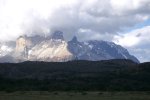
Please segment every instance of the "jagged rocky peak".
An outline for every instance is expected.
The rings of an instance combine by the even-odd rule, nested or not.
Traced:
[[[76,36],[74,36],[71,41],[74,42],[78,42],[78,40]]]
[[[21,37],[17,38],[16,43],[15,56],[19,56],[17,57],[21,56],[26,57],[28,56],[28,50],[31,46],[32,44],[32,40],[31,42],[30,38],[25,35],[23,36],[19,36]]]
[[[10,46],[13,44],[7,43],[7,45],[3,43],[0,44],[1,45],[0,48],[1,48],[0,53],[2,56],[8,54],[15,60],[13,60],[11,61],[17,62],[28,61],[26,60],[35,61],[46,61],[50,62],[53,61],[57,62],[73,60],[84,60],[97,61],[101,60],[118,59],[130,59],[136,62],[140,62],[134,56],[130,55],[128,51],[124,48],[114,43],[105,41],[101,41],[93,40],[84,42],[78,41],[77,37],[75,36],[73,37],[71,41],[66,42],[63,36],[63,32],[59,31],[55,31],[52,35],[46,37],[42,36],[29,36],[31,37],[24,35],[26,36],[21,36],[18,38],[17,38],[14,48]],[[13,53],[10,53],[10,49],[11,51]],[[8,58],[9,56],[5,57]],[[5,58],[3,61],[6,60]],[[7,48],[7,52],[6,50]]]
[[[91,41],[81,42],[77,41],[77,40],[75,36],[71,41],[68,42],[68,48],[70,52],[74,55],[75,55],[76,59],[80,60],[84,60],[97,61],[101,60],[118,59],[130,59],[136,62],[139,62],[134,56],[130,55],[128,51],[124,48],[119,45],[114,44],[116,43],[106,41],[90,40]]]
[[[51,36],[52,39],[59,39],[64,40],[63,32],[59,31],[55,31]]]
[[[26,46],[26,36],[19,36],[21,37],[17,38],[16,43],[16,52],[20,52],[24,51],[24,50]]]

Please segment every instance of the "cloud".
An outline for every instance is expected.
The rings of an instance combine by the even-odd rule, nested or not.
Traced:
[[[145,26],[145,27],[138,29],[136,29],[130,32],[118,35],[115,36],[113,41],[118,44],[119,44],[127,48],[129,49],[127,50],[129,50],[131,54],[133,54],[143,62],[148,61],[150,60],[150,57],[148,56],[150,52],[150,45],[149,47],[150,43],[150,26]]]
[[[122,45],[123,46],[127,47],[140,46],[138,45],[142,46],[145,45],[150,44],[150,34],[149,36],[150,30],[150,26],[145,26],[145,27],[138,29],[136,29],[130,32],[114,36],[114,42],[115,42]]]
[[[133,29],[136,26],[141,23],[145,22],[150,19],[150,0],[0,0],[0,41],[6,41],[15,39],[21,35],[34,35],[39,34],[37,35],[42,35],[46,34],[47,35],[51,34],[54,30],[60,30],[64,32],[65,37],[67,40],[71,39],[73,35],[77,35],[78,39],[82,41],[92,39],[113,41],[129,49],[130,53],[136,55],[142,61],[149,61],[150,57],[148,57],[150,48],[149,46],[150,42],[150,26],[146,26],[140,29]],[[132,29],[133,30],[130,32],[123,32],[127,30],[126,29]]]
[[[118,1],[114,0],[61,0],[0,0],[0,36],[1,34],[0,40],[9,40],[17,38],[20,35],[25,34],[29,35],[38,34],[48,34],[56,30],[60,30],[66,33],[64,37],[68,38],[72,36],[76,33],[80,39],[80,31],[82,29],[91,31],[90,34],[95,35],[96,38],[98,34],[102,35],[97,38],[99,39],[103,39],[104,35],[107,35],[106,40],[110,40],[114,37],[111,35],[115,35],[122,31],[125,28],[131,27],[135,25],[148,19],[149,19],[150,15],[149,13],[150,9],[150,1],[148,0],[122,0]],[[88,35],[83,37],[90,39]],[[109,38],[108,34],[111,34]],[[81,32],[82,35],[84,33],[82,32]]]
[[[137,47],[139,48],[135,47],[131,47],[133,48],[128,48],[129,52],[137,57],[140,61],[141,62],[149,62],[150,60],[150,56],[148,56],[150,53],[150,48],[145,48]]]

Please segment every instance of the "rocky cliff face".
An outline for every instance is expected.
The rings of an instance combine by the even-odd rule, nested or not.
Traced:
[[[96,61],[101,60],[118,59],[130,59],[136,62],[139,62],[134,56],[130,55],[128,51],[124,48],[119,45],[116,45],[116,44],[112,42],[100,41],[94,40],[83,42],[79,42],[75,36],[71,41],[68,42],[68,48],[70,52],[74,55],[75,55],[77,60],[85,60]]]
[[[27,47],[26,38],[22,36],[20,37],[16,40],[16,48],[15,53],[17,56],[21,56],[25,57],[27,54]]]
[[[26,36],[20,36],[16,41],[16,47],[14,52],[14,56],[17,61],[17,62],[22,61],[28,60],[28,53],[29,49],[33,48],[32,47],[32,43],[31,39]]]
[[[17,62],[28,60],[33,61],[44,61],[51,62],[49,61],[58,62],[68,61],[72,59],[73,59],[73,55],[71,54],[67,48],[68,47],[68,43],[64,40],[63,33],[59,31],[54,32],[51,36],[45,38],[41,36],[30,37],[24,36],[20,36],[16,41],[16,45],[15,54]]]
[[[16,45],[15,49],[11,49],[12,51],[10,52],[14,52],[12,56],[8,52],[9,56],[5,57],[5,59],[9,57],[11,58],[13,62],[20,62],[29,60],[30,61],[39,61],[56,62],[60,62],[72,60],[88,60],[95,61],[113,59],[130,59],[136,62],[139,62],[135,57],[129,54],[127,50],[119,45],[117,45],[111,42],[101,41],[97,41],[95,40],[93,41],[79,42],[75,36],[71,41],[66,42],[61,31],[56,31],[55,33],[50,36],[46,37],[38,36],[31,37],[23,36],[19,37],[16,41]],[[0,60],[4,59],[0,57],[1,58]]]
[[[73,57],[73,56],[69,51],[67,48],[68,45],[67,42],[66,42],[62,40],[56,40],[50,39],[52,40],[43,41],[42,43],[38,44],[32,48],[29,52],[29,60],[34,61],[46,61],[51,62],[49,61],[57,62],[68,61],[72,59]]]

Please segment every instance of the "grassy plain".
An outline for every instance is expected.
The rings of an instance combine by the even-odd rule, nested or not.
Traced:
[[[32,91],[22,91],[18,92],[14,92],[10,93],[6,92],[0,92],[0,100],[150,100],[150,92],[48,92]]]

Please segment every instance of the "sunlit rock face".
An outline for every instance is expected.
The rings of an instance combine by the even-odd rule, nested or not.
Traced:
[[[67,48],[68,45],[67,42],[66,42],[62,40],[55,40],[51,39],[51,40],[44,41],[39,44],[35,45],[29,52],[29,60],[34,61],[46,61],[50,62],[51,61],[56,62],[60,62],[72,60],[73,56],[69,51]]]
[[[17,62],[28,60],[28,50],[31,48],[32,42],[27,36],[20,36],[16,41],[16,47],[14,52],[14,56]]]
[[[97,61],[101,60],[118,59],[128,59],[132,60],[136,62],[139,62],[138,59],[131,55],[129,53],[126,49],[112,42],[100,41],[94,40],[82,42],[78,41],[77,37],[75,37],[70,41],[65,41],[64,37],[63,36],[63,32],[59,31],[55,31],[52,35],[47,37],[39,36],[34,36],[30,37],[26,36],[21,36],[16,40],[15,47],[13,48],[11,47],[10,49],[10,45],[7,45],[0,44],[0,48],[1,46],[0,53],[1,55],[4,54],[5,54],[5,58],[4,56],[2,57],[0,56],[0,62],[4,62],[4,58],[6,62],[14,62],[33,61],[37,61],[56,62],[61,62],[73,60],[82,60]],[[3,50],[3,53],[1,53],[2,50],[1,49],[5,49],[7,50]]]
[[[25,56],[27,51],[27,48],[26,37],[20,36],[22,37],[19,37],[16,41],[16,48],[15,53],[18,54],[22,54],[22,56]]]
[[[17,62],[22,61],[28,60],[33,61],[44,61],[51,62],[49,61],[57,62],[68,61],[73,59],[73,55],[69,52],[68,47],[67,49],[68,45],[67,42],[64,40],[63,33],[59,31],[56,31],[55,33],[48,37],[37,36],[33,37],[21,36],[16,40],[16,47],[15,54]]]

